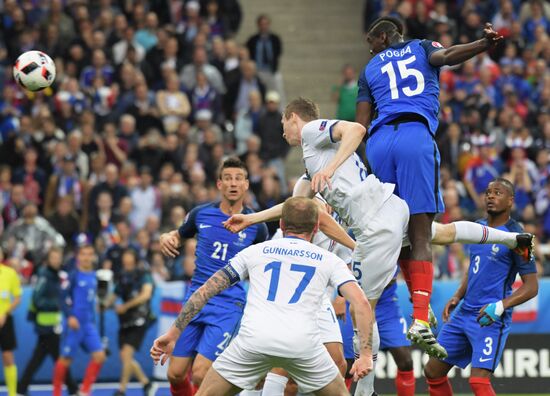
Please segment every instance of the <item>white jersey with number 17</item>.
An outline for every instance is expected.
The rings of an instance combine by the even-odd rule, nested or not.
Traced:
[[[317,319],[323,296],[328,286],[337,288],[346,283],[356,281],[344,262],[335,255],[304,240],[292,237],[286,237],[248,247],[236,255],[229,264],[241,280],[249,277],[250,283],[246,305],[238,335],[240,345],[250,350],[273,356],[286,357],[306,357],[321,344],[319,327]]]

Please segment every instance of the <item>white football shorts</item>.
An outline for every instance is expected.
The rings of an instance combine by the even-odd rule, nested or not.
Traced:
[[[343,343],[342,337],[339,324],[333,307],[330,300],[324,299],[321,305],[321,309],[318,316],[318,323],[320,330],[320,334],[322,344],[331,343]]]
[[[393,278],[403,242],[407,240],[407,233],[409,217],[409,209],[405,201],[393,194],[382,206],[376,214],[362,227],[363,233],[357,239],[357,245],[352,255],[352,270],[368,299],[378,299],[387,285]]]
[[[340,373],[325,347],[321,343],[307,358],[277,357],[246,350],[240,346],[238,335],[214,362],[212,367],[227,381],[242,389],[253,390],[261,379],[274,367],[279,367],[288,371],[290,377],[298,384],[299,392],[304,393],[314,392],[324,387],[334,380]]]

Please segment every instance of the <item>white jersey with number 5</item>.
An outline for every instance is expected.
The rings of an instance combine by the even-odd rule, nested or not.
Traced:
[[[247,301],[238,335],[240,345],[253,351],[279,357],[305,357],[321,344],[319,327],[317,320],[322,299],[328,286],[338,287],[355,279],[343,261],[333,254],[304,240],[291,237],[286,237],[248,247],[239,253],[229,263],[241,279],[250,278],[250,284]]]
[[[337,169],[331,180],[331,189],[325,187],[321,194],[328,203],[350,227],[358,239],[363,235],[367,223],[378,211],[386,200],[392,196],[395,186],[390,183],[382,183],[373,175],[367,175],[367,171],[359,156],[355,152]],[[332,138],[332,130],[339,120],[318,119],[307,123],[302,130],[302,139],[303,157],[307,172],[310,178],[323,169],[329,164],[340,146],[340,142],[334,142]]]

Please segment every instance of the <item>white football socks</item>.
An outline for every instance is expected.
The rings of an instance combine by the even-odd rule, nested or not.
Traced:
[[[271,372],[267,374],[264,384],[263,389],[261,396],[283,396],[286,385],[288,381],[288,377],[282,376]]]
[[[262,395],[262,391],[260,390],[243,390],[237,395],[242,396],[260,396]]]
[[[357,384],[354,396],[371,396],[374,392],[374,385],[376,362],[380,344],[380,340],[377,323],[375,321],[373,328],[373,344],[372,348],[373,354],[373,370],[366,376],[358,381]],[[357,354],[358,351],[353,351]],[[354,344],[355,347],[355,341]]]
[[[516,237],[518,233],[508,232],[493,228],[477,223],[465,221],[459,221],[451,223],[455,225],[455,237],[453,241],[466,244],[503,244],[513,250],[517,245]],[[435,223],[432,223],[432,235],[435,235]]]

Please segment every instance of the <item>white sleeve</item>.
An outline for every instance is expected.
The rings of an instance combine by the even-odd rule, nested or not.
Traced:
[[[332,130],[335,125],[340,121],[338,120],[319,119],[310,122],[305,125],[302,130],[302,143],[310,146],[316,148],[321,148],[337,143],[332,138]]]
[[[251,262],[250,257],[249,252],[253,247],[251,246],[241,251],[230,260],[228,266],[232,270],[236,273],[241,281],[248,277],[248,266],[247,264]]]
[[[346,283],[351,282],[356,282],[356,280],[344,261],[338,258],[331,263],[333,269],[330,276],[329,285],[335,288],[339,292],[339,287]]]
[[[341,245],[342,244],[337,244],[335,248],[332,252],[338,256],[341,259],[348,265],[351,264],[352,258],[352,253],[353,251],[345,246]]]

